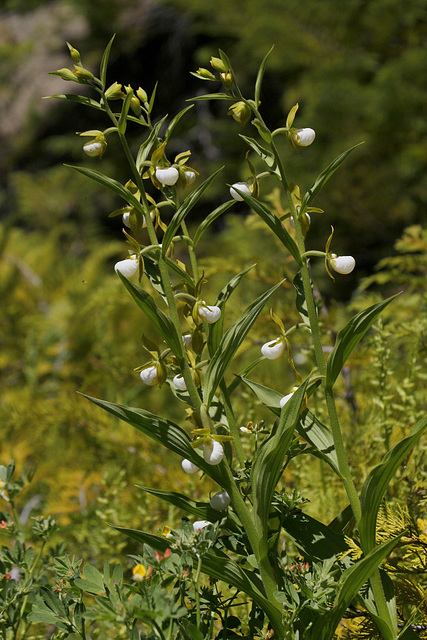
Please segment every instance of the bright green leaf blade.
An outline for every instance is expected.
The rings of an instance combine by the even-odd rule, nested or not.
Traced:
[[[195,190],[187,196],[179,208],[174,215],[168,226],[162,241],[162,249],[163,255],[166,255],[168,249],[173,238],[179,229],[185,218],[192,209],[215,178],[223,169],[222,167],[216,171]]]
[[[100,79],[103,87],[106,88],[106,79],[108,64],[109,57],[111,48],[115,38],[115,34],[114,34],[107,45],[105,49],[101,60],[100,69]]]
[[[387,453],[384,457],[382,462],[371,471],[364,484],[362,490],[361,495],[362,517],[359,523],[359,529],[363,548],[370,550],[375,544],[375,534],[378,511],[387,488],[398,468],[409,454],[415,444],[423,434],[427,427],[427,416],[418,422],[409,436],[403,439],[391,449]]]
[[[319,420],[312,412],[307,410],[298,422],[296,426],[297,431],[316,451],[315,455],[328,463],[338,476],[341,476],[332,433],[330,429]]]
[[[83,167],[65,164],[64,166],[68,167],[95,181],[114,192],[122,198],[129,204],[137,208],[141,209],[141,204],[129,190],[117,181],[95,170]]]
[[[266,303],[281,285],[282,281],[256,299],[243,313],[240,317],[227,331],[224,335],[208,366],[205,376],[204,393],[204,402],[209,406],[216,389],[220,382],[230,362]]]
[[[242,376],[242,381],[252,390],[260,401],[272,410],[273,410],[276,415],[280,415],[280,401],[285,394],[286,393],[280,393],[268,387],[257,382],[252,381]],[[263,357],[262,360],[266,360]]]
[[[310,189],[306,193],[302,201],[301,211],[305,211],[316,195],[333,174],[345,160],[352,151],[364,143],[362,142],[355,145],[341,154],[329,164],[323,172],[321,172]]]
[[[166,143],[169,139],[175,127],[186,112],[193,108],[194,105],[190,105],[181,111],[172,119],[167,128],[165,134],[164,139]]]
[[[213,100],[222,100],[235,101],[235,98],[232,97],[227,94],[221,93],[214,93],[210,94],[206,94],[201,96],[197,96],[190,99],[187,100],[189,101]]]
[[[193,246],[196,247],[207,228],[220,216],[226,211],[235,203],[234,199],[224,203],[217,208],[208,215],[203,221],[198,228],[195,234],[193,241]]]
[[[332,640],[336,629],[341,619],[349,606],[358,593],[361,588],[379,566],[384,559],[388,556],[401,537],[388,541],[378,546],[354,565],[344,572],[341,579],[342,583],[331,611],[320,617],[311,630],[310,637],[317,640]]]
[[[239,135],[248,145],[254,152],[258,154],[265,163],[270,169],[274,169],[276,165],[276,161],[273,153],[265,148],[261,145],[255,139],[239,134]]]
[[[309,319],[307,305],[304,288],[303,284],[301,271],[299,271],[293,280],[293,285],[296,291],[296,307],[299,313],[304,324],[309,325]],[[311,280],[310,282],[312,287]]]
[[[268,58],[273,50],[274,48],[274,44],[265,56],[259,68],[256,80],[255,87],[255,103],[258,108],[260,101],[260,94],[262,86],[263,76],[264,78],[265,69]]]
[[[288,250],[294,258],[298,264],[301,264],[301,257],[297,245],[280,220],[267,207],[251,196],[245,193],[241,192],[238,188],[234,187],[235,190],[238,191],[243,199],[253,211],[259,215]]]
[[[73,102],[79,103],[84,105],[89,106],[101,111],[104,111],[104,109],[99,102],[95,101],[95,100],[88,97],[72,94],[55,94],[57,95],[47,96],[42,99],[64,99]]]
[[[136,160],[136,165],[139,172],[142,172],[143,168],[142,163],[147,160],[153,150],[153,146],[156,148],[158,145],[158,138],[159,132],[166,118],[166,116],[153,126],[153,127],[150,133],[145,141],[141,145],[138,152]]]
[[[183,358],[183,354],[182,337],[178,335],[172,320],[163,312],[156,305],[153,298],[145,291],[134,285],[119,272],[118,274],[123,283],[137,304],[151,322],[157,329],[176,357],[181,362]]]
[[[90,564],[86,564],[83,569],[83,575],[85,579],[89,580],[100,587],[101,587],[101,590],[104,590],[104,581],[102,575],[97,568]]]
[[[257,359],[251,363],[239,374],[235,374],[235,379],[230,383],[228,387],[228,392],[230,396],[241,383],[245,380],[247,375],[261,362],[266,359],[262,356]]]
[[[275,488],[282,473],[284,461],[287,452],[299,417],[308,381],[307,379],[293,395],[282,409],[276,430],[268,439],[263,442],[259,450],[251,471],[251,478],[253,505],[254,510],[259,522],[258,531],[264,535],[267,529],[267,523],[271,506],[271,502]]]
[[[218,306],[222,309],[224,309],[226,303],[231,295],[243,278],[255,265],[252,265],[234,276],[220,292],[214,306]],[[214,354],[218,347],[223,333],[224,314],[222,312],[221,316],[216,323],[209,325],[207,344],[210,355]]]
[[[97,583],[92,582],[90,579],[85,579],[77,578],[72,581],[77,587],[89,593],[94,594],[99,594],[104,592],[105,590],[104,586],[100,587]]]
[[[136,485],[138,487],[142,489],[146,492],[182,510],[195,516],[199,519],[214,522],[220,520],[224,517],[224,513],[211,508],[209,503],[195,501],[179,493],[175,492],[165,491],[153,489]]]
[[[353,350],[380,314],[396,296],[395,295],[360,312],[350,320],[350,322],[339,332],[333,349],[327,361],[326,380],[326,386],[332,388],[347,359]]]
[[[195,450],[191,445],[190,439],[186,432],[180,427],[172,422],[143,409],[135,408],[116,404],[81,394],[86,398],[116,417],[126,422],[156,442],[182,457],[191,461],[217,482],[221,486],[223,486],[222,475],[220,468],[221,465],[213,466],[205,462],[203,457],[197,454]]]
[[[257,574],[241,568],[238,564],[229,559],[227,555],[218,550],[212,549],[203,555],[202,560],[202,572],[216,579],[218,579],[237,588],[245,593],[252,598],[264,610],[279,633],[284,633],[281,617],[283,613],[262,595],[263,588],[262,584]],[[140,531],[114,526],[115,529],[134,539],[143,544],[147,544],[154,549],[163,554],[169,546],[168,540],[162,537]]]

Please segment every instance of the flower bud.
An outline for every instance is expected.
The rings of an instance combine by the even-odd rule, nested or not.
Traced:
[[[184,173],[186,184],[186,186],[188,186],[192,184],[195,180],[196,179],[196,175],[195,172],[191,171],[185,171]]]
[[[186,349],[188,349],[192,347],[192,335],[190,334],[186,334],[182,336],[182,341]]]
[[[79,51],[67,42],[67,45],[69,49],[70,54],[72,58],[75,63],[79,64],[81,60]]]
[[[184,379],[182,375],[178,374],[179,375],[174,376],[173,381],[174,386],[179,390],[184,391],[188,390]]]
[[[223,447],[221,443],[215,440],[211,440],[211,444],[204,444],[203,451],[203,456],[206,462],[211,465],[217,465],[221,462],[224,455],[224,451]]]
[[[126,94],[122,91],[122,85],[118,83],[115,81],[105,92],[105,97],[109,100],[116,100],[124,98]]]
[[[251,193],[249,185],[245,182],[236,182],[238,183],[234,183],[230,189],[230,194],[235,200],[239,201],[243,201],[243,200],[242,196],[235,190],[236,187],[240,191],[248,195],[251,195]]]
[[[75,71],[74,70],[74,75],[76,76],[79,81],[87,82],[94,79],[94,75],[88,70],[83,67],[78,65],[74,65]]]
[[[278,358],[283,353],[284,349],[284,344],[282,340],[276,339],[266,343],[261,347],[261,351],[262,355],[268,359],[273,360]]]
[[[310,128],[303,128],[301,129],[293,129],[291,133],[292,138],[297,145],[302,146],[307,146],[311,145],[315,138],[315,131]]]
[[[135,255],[131,257],[116,263],[114,268],[117,274],[119,271],[124,277],[129,278],[133,276],[137,272],[139,267],[138,260]]]
[[[211,57],[210,62],[211,66],[216,70],[222,73],[228,72],[229,70],[226,66],[222,60],[222,59],[214,57]]]
[[[134,95],[131,99],[130,107],[135,115],[138,117],[140,116],[142,111],[140,102],[138,98]]]
[[[136,94],[139,99],[142,103],[144,103],[148,101],[148,97],[146,92],[140,87],[136,90]]]
[[[102,157],[103,154],[107,145],[105,141],[94,139],[84,144],[83,150],[88,156],[93,157],[98,157],[98,156]]]
[[[174,167],[169,167],[164,169],[158,168],[156,169],[155,176],[158,181],[159,182],[164,185],[170,186],[174,185],[178,181],[179,175],[178,170]]]
[[[212,525],[212,523],[206,520],[203,520],[199,521],[195,521],[193,524],[193,529],[196,533],[200,531],[207,526]]]
[[[228,72],[220,73],[220,75],[221,81],[225,89],[229,90],[230,89],[231,89],[233,83],[233,79],[232,75],[230,71],[226,71]]]
[[[309,227],[311,220],[311,218],[309,214],[305,212],[304,214],[305,218],[305,222]],[[290,219],[290,225],[294,230],[295,228],[295,221],[293,216],[291,216]],[[302,222],[303,224],[303,221]]]
[[[228,113],[230,115],[238,122],[243,126],[247,123],[251,115],[251,110],[244,102],[240,101],[233,105],[229,108]]]
[[[337,256],[334,254],[332,254],[329,262],[333,269],[337,272],[344,275],[348,274],[352,272],[355,266],[355,259],[351,256]]]
[[[153,386],[157,384],[158,378],[157,369],[158,368],[154,365],[142,370],[140,373],[140,377],[143,383],[149,386]]]
[[[181,465],[184,472],[188,474],[192,474],[198,472],[199,468],[193,463],[187,459],[183,459]]]
[[[220,318],[221,314],[221,309],[217,306],[213,305],[209,306],[202,300],[198,306],[197,311],[200,318],[210,324],[216,322]]]
[[[53,73],[53,74],[58,76],[67,81],[72,81],[77,82],[77,80],[76,76],[72,71],[67,68],[62,68],[54,72]]]
[[[218,511],[222,511],[226,509],[230,505],[231,501],[229,494],[225,491],[216,493],[211,499],[210,502],[210,506],[214,509]]]
[[[216,80],[216,78],[214,74],[213,74],[208,70],[204,68],[199,68],[196,73],[200,78],[208,80]]]

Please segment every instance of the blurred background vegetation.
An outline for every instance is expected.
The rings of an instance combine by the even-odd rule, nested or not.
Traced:
[[[229,53],[244,93],[250,94],[260,61],[273,43],[262,96],[263,116],[272,127],[283,126],[286,114],[297,101],[300,105],[296,125],[313,127],[317,134],[314,146],[297,153],[284,146],[289,177],[306,190],[318,172],[343,150],[363,140],[366,144],[354,152],[315,202],[326,214],[314,218],[308,242],[320,249],[335,225],[334,251],[355,255],[358,269],[332,286],[320,267],[314,273],[324,297],[324,329],[342,326],[353,312],[384,295],[405,291],[353,360],[342,388],[342,409],[353,465],[361,478],[388,446],[408,431],[425,407],[426,298],[425,293],[427,238],[421,227],[427,205],[426,42],[427,0],[346,0],[248,0],[242,1],[162,0],[5,0],[0,11],[0,288],[1,464],[14,457],[19,468],[39,464],[32,497],[35,512],[50,511],[61,520],[61,534],[82,555],[118,554],[126,543],[107,529],[106,520],[148,529],[176,516],[132,486],[146,484],[186,491],[202,499],[211,485],[183,477],[179,462],[156,449],[123,424],[117,424],[78,395],[78,391],[117,402],[149,406],[152,411],[183,422],[182,410],[170,403],[170,391],[143,389],[133,369],[145,360],[139,337],[146,327],[112,271],[113,263],[126,254],[119,218],[107,218],[118,205],[113,196],[64,167],[63,163],[95,165],[82,154],[82,141],[74,132],[108,126],[102,116],[79,105],[40,98],[77,88],[47,73],[70,65],[66,40],[81,52],[84,65],[96,73],[102,52],[113,32],[117,34],[110,58],[109,80],[142,87],[150,94],[158,79],[156,116],[178,113],[187,98],[206,92],[207,87],[188,72],[207,66],[220,47]],[[250,276],[242,298],[229,301],[228,322],[268,283],[292,274],[292,267],[271,236],[238,204],[234,212],[221,221],[200,248],[212,298],[235,272],[264,257]],[[225,170],[195,214],[200,219],[227,197],[225,184],[248,177],[240,126],[228,116],[222,103],[197,102],[171,142],[171,153],[192,149],[192,164],[204,178],[227,161]],[[308,463],[290,467],[284,481],[310,495],[313,514],[331,520],[344,503],[326,469]],[[405,502],[425,481],[419,446],[394,489]],[[108,175],[128,180],[120,150],[110,137],[108,151],[98,166]],[[241,351],[242,368],[272,331],[267,309],[254,334]],[[296,321],[292,288],[286,284],[274,309],[289,323]],[[292,382],[288,372],[263,364],[259,368],[259,378],[274,386],[281,377],[284,394]],[[254,398],[245,394],[241,400],[242,420],[263,415]],[[296,345],[302,369],[310,370],[310,354],[303,343]]]

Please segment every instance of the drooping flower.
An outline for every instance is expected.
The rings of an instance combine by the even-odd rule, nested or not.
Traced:
[[[215,465],[220,464],[223,458],[224,454],[224,450],[222,445],[219,441],[211,439],[211,443],[205,443],[203,446],[203,455],[205,462],[211,465]]]
[[[219,319],[221,315],[221,311],[220,307],[213,305],[207,305],[204,300],[199,300],[197,308],[197,312],[200,318],[208,323],[215,323]]]
[[[226,491],[222,491],[215,494],[210,500],[210,506],[214,509],[218,511],[222,511],[226,509],[231,503],[231,499],[229,495]]]
[[[303,128],[301,129],[293,129],[291,132],[292,138],[295,143],[300,146],[306,147],[312,144],[315,138],[315,131],[311,128]]]
[[[273,360],[278,358],[283,352],[285,347],[284,342],[279,338],[270,341],[262,345],[261,350],[262,355],[268,359]]]
[[[329,259],[329,263],[334,270],[339,273],[346,275],[352,272],[356,264],[355,259],[351,256],[338,256],[332,253]]]
[[[230,115],[238,122],[243,126],[247,123],[251,116],[251,110],[249,106],[245,103],[243,101],[239,101],[234,104],[229,108],[228,113]]]
[[[84,144],[83,150],[88,156],[93,157],[102,156],[106,145],[99,141],[93,140]]]
[[[147,385],[152,386],[156,385],[158,381],[158,376],[157,367],[154,365],[143,369],[140,373],[140,377],[143,383]]]
[[[196,533],[200,531],[207,526],[212,525],[212,523],[206,520],[202,520],[198,521],[195,521],[193,524],[193,529]]]
[[[183,391],[187,390],[187,387],[184,379],[182,375],[183,374],[177,374],[173,379],[173,383],[175,387],[179,390]]]
[[[130,211],[125,211],[125,212],[122,217],[122,220],[123,224],[129,228],[131,228],[130,219]],[[143,214],[142,219],[142,228],[145,228],[147,225],[146,218]],[[152,210],[150,213],[150,218],[153,222],[154,218],[154,213]]]
[[[159,182],[164,185],[169,186],[175,185],[178,180],[179,176],[178,168],[173,167],[163,168],[157,168],[155,172],[155,176],[158,181]]]
[[[231,197],[238,201],[243,201],[243,197],[234,189],[236,188],[243,193],[248,194],[246,195],[251,195],[251,191],[249,186],[248,183],[244,182],[238,182],[233,184],[230,188],[230,193]]]
[[[311,221],[311,219],[310,215],[306,212],[304,213],[306,220],[306,224],[310,225]],[[295,221],[293,216],[291,216],[289,221],[292,228],[295,229]]]
[[[138,259],[136,256],[131,256],[124,260],[117,262],[114,267],[116,273],[120,272],[124,277],[129,278],[136,274],[139,268]]]
[[[133,576],[133,580],[140,582],[143,580],[146,574],[146,568],[141,564],[137,564],[137,565],[133,567],[132,572]]]
[[[187,459],[183,459],[181,465],[184,472],[188,474],[192,474],[197,472],[199,471],[199,467],[197,467],[194,463]]]

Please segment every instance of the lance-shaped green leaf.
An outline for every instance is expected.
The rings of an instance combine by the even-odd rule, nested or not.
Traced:
[[[267,61],[274,47],[274,44],[265,56],[259,68],[256,80],[255,87],[255,103],[258,108],[260,101],[260,95],[262,84],[264,74]]]
[[[255,300],[243,313],[240,317],[227,331],[222,338],[219,345],[210,362],[205,375],[204,394],[204,402],[209,406],[216,389],[220,382],[230,362],[257,318],[261,312],[265,304],[281,285],[281,281]]]
[[[211,549],[202,556],[202,564],[201,568],[202,572],[215,579],[219,579],[227,584],[231,585],[244,592],[258,604],[266,613],[279,636],[283,638],[284,630],[282,623],[282,611],[267,599],[263,594],[263,586],[261,581],[257,574],[242,568],[225,554],[216,549]],[[131,529],[115,526],[114,528],[142,544],[146,544],[163,554],[169,546],[168,540],[163,537]]]
[[[86,106],[89,106],[101,111],[104,111],[104,109],[99,102],[95,100],[88,97],[72,94],[55,94],[57,95],[46,96],[42,99],[62,99],[82,104]]]
[[[273,214],[266,206],[251,196],[241,191],[237,187],[232,187],[237,191],[252,210],[259,215],[292,255],[298,264],[301,264],[301,256],[297,245],[287,230],[278,217]]]
[[[381,583],[381,588],[384,594],[386,605],[389,615],[389,623],[387,626],[391,625],[395,630],[398,628],[398,624],[396,604],[394,588],[394,583],[385,570],[379,569],[378,573]],[[367,583],[363,588],[359,594],[358,597],[373,619],[381,631],[385,623],[385,622],[378,614],[378,610],[375,599],[374,591],[371,583]]]
[[[213,100],[222,100],[235,101],[235,98],[228,95],[229,94],[221,93],[212,93],[194,97],[187,100],[190,101]]]
[[[220,292],[214,305],[224,309],[226,303],[231,295],[243,278],[255,265],[252,265],[234,276]],[[218,321],[209,326],[208,337],[208,348],[211,355],[217,350],[223,333],[224,315],[222,312]]]
[[[339,167],[353,150],[360,146],[364,142],[362,142],[355,145],[341,154],[328,165],[325,170],[321,172],[310,189],[307,192],[304,196],[301,207],[301,213],[303,213],[310,204],[316,195],[333,174]]]
[[[177,232],[185,218],[198,201],[215,178],[223,169],[222,167],[216,171],[195,190],[187,196],[171,220],[165,233],[162,243],[162,247],[163,255],[165,255],[173,238]]]
[[[126,130],[127,124],[127,119],[133,94],[133,91],[129,91],[124,99],[120,116],[117,127],[120,134],[124,135]]]
[[[106,79],[108,64],[109,57],[111,48],[115,38],[115,33],[108,43],[105,49],[101,60],[100,69],[100,79],[103,87],[105,88],[106,84]]]
[[[375,544],[375,534],[378,511],[387,488],[398,468],[409,454],[415,444],[426,430],[427,426],[427,418],[423,417],[415,426],[411,434],[407,437],[403,439],[391,449],[387,453],[380,464],[373,469],[368,476],[362,488],[361,496],[362,516],[359,523],[359,528],[362,546],[366,550],[370,550]]]
[[[275,415],[280,415],[280,401],[284,395],[266,386],[254,381],[252,381],[242,376],[242,381],[253,391],[259,400],[269,408],[274,411]]]
[[[178,335],[175,326],[170,318],[162,311],[158,308],[153,299],[147,292],[133,284],[119,272],[118,273],[120,278],[137,304],[151,322],[157,329],[176,357],[181,362],[183,358],[182,336]]]
[[[282,409],[277,427],[270,437],[262,443],[251,471],[251,481],[254,513],[258,520],[257,527],[260,534],[266,537],[267,525],[273,494],[283,470],[284,460],[293,436],[294,430],[299,418],[308,382],[307,379],[292,396]]]
[[[309,319],[307,305],[302,278],[301,271],[299,271],[293,280],[293,285],[296,291],[296,307],[299,313],[304,324],[309,325]],[[311,281],[310,279],[311,287],[312,285]]]
[[[196,501],[176,492],[164,491],[149,488],[138,485],[135,485],[146,492],[182,510],[195,516],[199,519],[206,520],[213,522],[220,520],[224,517],[224,512],[220,512],[212,508],[209,503]]]
[[[116,417],[126,422],[156,442],[182,457],[191,461],[208,475],[214,479],[220,486],[224,485],[222,474],[220,470],[221,465],[210,465],[206,463],[203,457],[196,453],[195,449],[191,445],[190,439],[186,432],[180,427],[171,421],[156,415],[143,409],[116,404],[81,394],[92,402]]]
[[[153,146],[158,147],[158,135],[161,128],[166,118],[166,116],[154,125],[147,138],[141,145],[138,152],[136,160],[136,165],[139,172],[141,172],[143,168],[143,162],[145,162],[149,156],[152,150]]]
[[[255,153],[257,153],[269,168],[274,169],[276,165],[276,160],[273,153],[258,143],[258,141],[250,137],[239,134],[239,135],[248,145]]]
[[[169,139],[175,127],[186,112],[193,108],[194,105],[190,105],[182,110],[172,119],[167,128],[165,134],[164,139],[166,143]]]
[[[333,531],[330,528],[319,521],[298,509],[293,509],[285,517],[281,519],[281,525],[293,540],[295,544],[300,550],[305,560],[325,560],[344,552],[348,550],[348,546],[343,535]]]
[[[400,537],[393,540],[388,541],[378,546],[374,549],[358,562],[343,573],[341,580],[341,585],[331,610],[319,618],[311,630],[309,637],[315,640],[332,640],[336,629],[341,619],[363,585],[372,575],[382,562],[390,553],[400,539]]]
[[[381,313],[396,296],[395,295],[360,312],[353,317],[350,321],[339,333],[337,337],[336,342],[327,361],[326,380],[326,386],[332,388],[348,357],[371,326]]]
[[[207,216],[200,225],[197,230],[194,237],[193,242],[193,246],[196,247],[202,236],[208,227],[220,216],[226,211],[235,203],[234,199],[224,203],[218,207]]]
[[[129,204],[141,210],[141,204],[130,191],[119,182],[102,174],[101,172],[88,168],[64,164],[64,166],[71,168],[85,176],[91,179],[112,191],[125,200]]]

